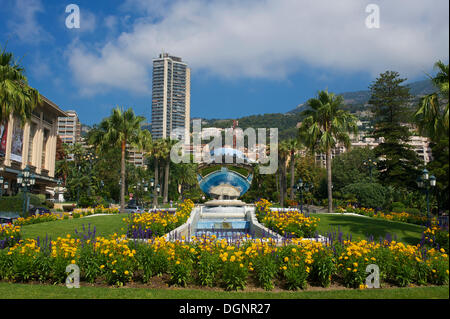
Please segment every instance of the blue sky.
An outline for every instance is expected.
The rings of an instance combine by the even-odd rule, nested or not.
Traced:
[[[108,116],[115,105],[132,106],[136,113],[151,121],[151,62],[162,50],[183,58],[192,69],[191,80],[191,117],[236,118],[246,115],[266,113],[287,112],[325,88],[336,93],[366,89],[379,73],[389,69],[398,71],[411,81],[425,79],[425,72],[432,73],[432,66],[438,58],[448,63],[449,41],[449,4],[447,0],[421,1],[379,0],[306,1],[294,0],[202,0],[168,1],[164,0],[88,1],[74,0],[70,2],[51,0],[0,0],[0,44],[16,55],[26,69],[30,84],[65,110],[74,109],[79,113],[82,123],[93,124]],[[81,29],[67,29],[65,7],[71,3],[78,4],[81,14]],[[365,21],[369,13],[365,10],[370,2],[379,5],[380,28],[366,28]]]

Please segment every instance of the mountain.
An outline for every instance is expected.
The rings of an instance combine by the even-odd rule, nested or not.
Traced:
[[[295,138],[297,135],[297,123],[302,121],[301,112],[308,107],[306,102],[299,105],[294,109],[286,113],[272,113],[248,116],[235,119],[238,120],[238,126],[244,130],[249,127],[258,128],[278,128],[279,140],[283,140],[289,138]],[[340,94],[344,96],[345,109],[355,114],[361,119],[368,119],[370,115],[367,104],[370,98],[370,90],[361,90],[363,91],[345,92]],[[417,100],[422,96],[434,92],[435,88],[430,80],[424,80],[407,84],[410,88],[410,93],[414,96],[414,101],[410,105],[417,105]],[[202,127],[206,127],[229,128],[233,126],[233,119],[202,119]]]
[[[344,97],[344,101],[347,110],[354,113],[363,111],[367,109],[367,104],[370,98],[370,90],[363,90],[361,91],[339,93]],[[428,78],[427,80],[413,82],[407,85],[410,89],[410,93],[417,99],[424,95],[432,93],[436,90],[431,82]],[[303,111],[308,108],[305,101],[304,103],[300,104],[294,109],[286,113],[298,113]]]

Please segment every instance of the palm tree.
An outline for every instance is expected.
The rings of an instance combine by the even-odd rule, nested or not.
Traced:
[[[120,207],[122,213],[124,211],[125,199],[125,185],[126,167],[125,163],[126,157],[126,150],[127,144],[138,148],[141,143],[142,133],[141,124],[145,119],[144,117],[135,115],[133,110],[129,107],[125,112],[122,108],[116,107],[108,118],[103,119],[98,128],[97,132],[91,136],[91,143],[97,146],[101,150],[106,150],[113,145],[118,145],[121,149],[121,180]]]
[[[157,185],[159,185],[159,162],[161,158],[163,158],[164,154],[163,145],[163,140],[159,139],[152,142],[150,149],[146,153],[152,157],[153,157],[154,165],[154,175],[155,183],[153,191],[153,205],[156,206],[158,205],[158,198]]]
[[[175,172],[175,177],[178,184],[180,188],[180,194],[182,198],[183,196],[183,192],[186,187],[194,186],[197,182],[196,171],[196,164],[192,163],[180,163],[175,166],[176,174]]]
[[[317,98],[313,98],[308,101],[309,109],[301,113],[305,118],[299,129],[299,135],[300,139],[313,153],[317,151],[326,153],[327,184],[328,198],[328,212],[332,213],[332,183],[331,152],[338,142],[343,143],[346,147],[350,147],[350,139],[348,133],[351,132],[357,133],[356,117],[352,115],[348,112],[343,110],[343,98],[327,91],[320,91]]]
[[[300,146],[301,145],[298,139],[288,139],[286,143],[287,148],[289,153],[290,163],[290,171],[291,175],[290,182],[290,200],[294,200],[295,169],[295,165],[296,153]]]
[[[434,66],[434,68],[439,70],[435,77],[429,77],[438,90],[438,91],[424,96],[421,100],[419,106],[414,115],[417,122],[422,133],[424,133],[434,141],[438,141],[445,133],[448,137],[449,127],[449,64],[445,65],[442,61],[437,61]],[[446,101],[446,105],[441,105],[442,100]]]
[[[284,207],[284,203],[286,196],[286,166],[288,157],[290,152],[289,151],[288,144],[286,141],[282,141],[279,145],[278,150],[278,159],[280,171],[280,203],[281,207]]]
[[[168,191],[169,183],[170,163],[171,159],[170,158],[171,148],[178,142],[169,138],[167,138],[163,140],[163,158],[165,163],[164,182],[163,198],[163,202],[165,205],[168,201]]]
[[[6,49],[0,52],[0,124],[6,122],[11,114],[17,117],[21,121],[22,125],[31,117],[32,110],[41,102],[39,92],[35,89],[30,87],[26,77],[24,74],[25,70],[18,63],[14,58],[13,54],[5,51]]]

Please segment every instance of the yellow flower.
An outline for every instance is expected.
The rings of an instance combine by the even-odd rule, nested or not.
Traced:
[[[98,268],[102,269],[106,266],[102,265]]]
[[[75,264],[76,263],[75,260],[71,260],[71,264]]]
[[[125,273],[123,274],[128,275],[129,273],[129,271],[127,270],[123,272]]]

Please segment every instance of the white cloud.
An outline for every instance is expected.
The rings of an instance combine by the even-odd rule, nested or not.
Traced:
[[[93,45],[74,50],[68,54],[70,65],[82,90],[94,93],[93,87],[107,89],[116,88],[145,93],[150,90],[151,82],[149,77],[153,59],[162,50],[181,57],[196,71],[201,70],[226,78],[246,77],[276,79],[284,79],[301,68],[302,64],[336,71],[355,72],[368,72],[375,75],[388,69],[399,71],[404,76],[411,77],[429,69],[437,59],[448,60],[449,42],[449,27],[448,0],[435,0],[426,2],[419,0],[402,1],[384,0],[376,1],[380,5],[381,29],[369,29],[365,27],[366,7],[370,1],[348,0],[298,1],[294,0],[238,1],[179,0],[167,7],[164,1],[157,2],[155,12],[162,14],[162,18],[157,22],[146,19],[135,20],[132,30],[122,34],[99,49]],[[139,5],[150,11],[151,7],[143,7],[148,2],[141,0],[129,0],[127,4]]]
[[[12,31],[21,41],[35,44],[52,39],[52,36],[42,28],[37,19],[37,14],[44,12],[44,10],[40,0],[16,0],[10,19],[7,24]]]

